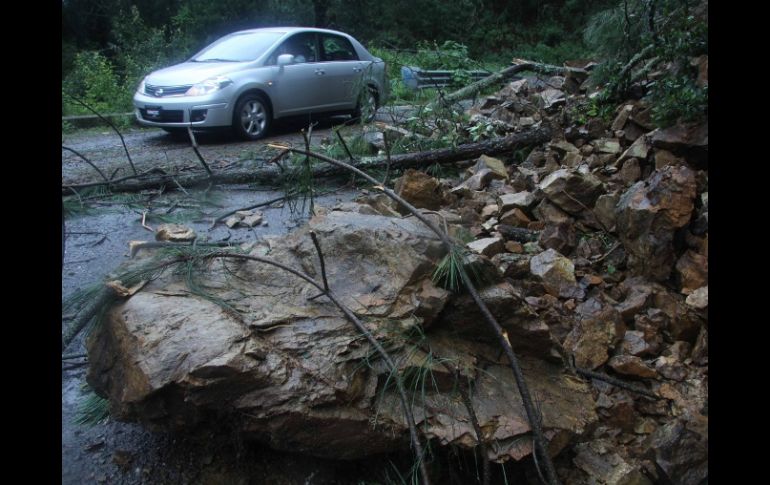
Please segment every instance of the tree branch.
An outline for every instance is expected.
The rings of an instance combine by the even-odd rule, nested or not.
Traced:
[[[96,165],[83,155],[75,150],[69,147],[62,145],[62,150],[67,150],[73,153],[84,161],[91,166],[94,170],[98,172],[101,177],[106,181],[104,182],[109,182],[109,180],[106,176]]]
[[[126,145],[124,138],[122,134],[114,124],[108,119],[103,116],[97,111],[86,103],[78,98],[68,93],[63,93],[69,97],[76,102],[80,104],[92,112],[102,120],[108,124],[118,135],[121,141],[129,163],[135,175],[138,173],[133,163]]]

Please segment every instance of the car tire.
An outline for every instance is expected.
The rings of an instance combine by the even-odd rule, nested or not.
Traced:
[[[240,98],[237,103],[233,115],[233,131],[237,137],[247,140],[258,140],[266,135],[272,122],[272,114],[269,103],[263,96],[257,93],[248,93]]]
[[[371,123],[375,118],[377,109],[378,109],[377,93],[375,89],[371,87],[368,87],[360,94],[357,105],[352,114],[353,118],[361,121],[364,123]]]

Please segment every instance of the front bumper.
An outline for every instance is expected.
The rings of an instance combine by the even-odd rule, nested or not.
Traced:
[[[148,96],[137,92],[133,99],[137,121],[144,126],[165,127],[186,127],[190,126],[201,128],[230,126],[232,122],[232,104],[226,100],[218,99],[211,99],[207,97],[171,97],[161,98]]]

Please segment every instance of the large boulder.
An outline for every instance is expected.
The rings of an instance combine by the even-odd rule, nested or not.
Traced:
[[[319,290],[285,271],[253,261],[221,259],[193,269],[194,286],[188,287],[185,275],[170,270],[148,283],[142,290],[112,307],[88,340],[89,384],[101,395],[109,399],[111,412],[118,419],[138,422],[159,429],[226,428],[276,449],[345,460],[408,448],[408,431],[389,372],[367,340],[326,297],[310,300]],[[266,238],[248,252],[275,260],[320,279],[320,263],[307,229],[316,232],[323,252],[330,287],[387,348],[403,372],[425,379],[412,398],[416,418],[426,436],[471,449],[476,444],[456,389],[455,375],[441,364],[443,358],[460,364],[461,383],[473,382],[473,404],[483,429],[502,444],[492,452],[494,460],[519,459],[530,453],[529,427],[512,373],[503,362],[488,362],[497,349],[496,342],[471,342],[441,319],[451,294],[432,285],[429,278],[444,252],[439,239],[413,218],[402,219],[361,212],[322,211],[304,227],[286,236]],[[597,418],[589,385],[569,379],[557,365],[526,355],[520,360],[532,389],[542,400],[543,423],[552,445],[564,446],[566,437],[582,434]],[[537,330],[534,316],[504,322],[509,331],[544,337],[537,345],[548,343],[548,327]],[[422,351],[409,335],[425,335]],[[434,321],[430,327],[416,331],[424,319]],[[146,257],[131,264],[144,265]]]

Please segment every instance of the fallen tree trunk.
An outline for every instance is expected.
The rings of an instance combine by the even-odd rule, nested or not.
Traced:
[[[450,104],[465,98],[471,97],[483,89],[495,83],[512,76],[517,73],[529,70],[552,74],[563,74],[569,72],[573,72],[585,74],[585,69],[558,66],[519,60],[517,63],[489,76],[443,97],[440,101],[446,104]]]
[[[390,165],[391,169],[419,168],[431,165],[435,163],[443,164],[478,158],[483,154],[491,156],[509,152],[518,147],[536,145],[551,140],[551,131],[549,127],[542,126],[539,128],[481,142],[462,145],[455,148],[447,148],[390,156]],[[388,162],[384,159],[379,159],[373,162],[365,163],[364,167],[384,167]],[[341,170],[329,168],[329,172],[339,172]]]
[[[270,183],[274,182],[280,177],[280,173],[275,166],[266,166],[256,170],[252,169],[235,170],[224,172],[215,172],[210,177],[204,170],[192,171],[185,175],[159,174],[148,174],[135,177],[127,177],[117,182],[98,182],[79,184],[62,185],[62,193],[65,194],[71,191],[100,186],[107,186],[114,192],[136,192],[149,189],[156,189],[166,185],[178,185],[184,187],[192,187],[200,185],[206,185],[210,183],[221,184]]]
[[[135,192],[148,189],[158,188],[165,185],[176,185],[187,187],[210,183],[221,184],[235,184],[256,183],[273,184],[283,176],[276,165],[266,165],[257,169],[232,170],[225,172],[215,172],[210,176],[202,170],[183,175],[157,174],[141,174],[135,177],[127,177],[117,182],[98,182],[82,184],[62,185],[62,192],[105,185],[115,192]],[[445,164],[476,158],[483,154],[491,156],[509,152],[519,147],[531,146],[546,142],[551,138],[550,128],[543,126],[539,128],[481,142],[462,145],[455,148],[447,148],[390,156],[390,169],[422,168],[436,163]],[[313,177],[328,177],[345,174],[346,170],[333,166],[324,165],[313,168]],[[386,167],[388,163],[386,158],[358,162],[355,166],[368,169]]]

